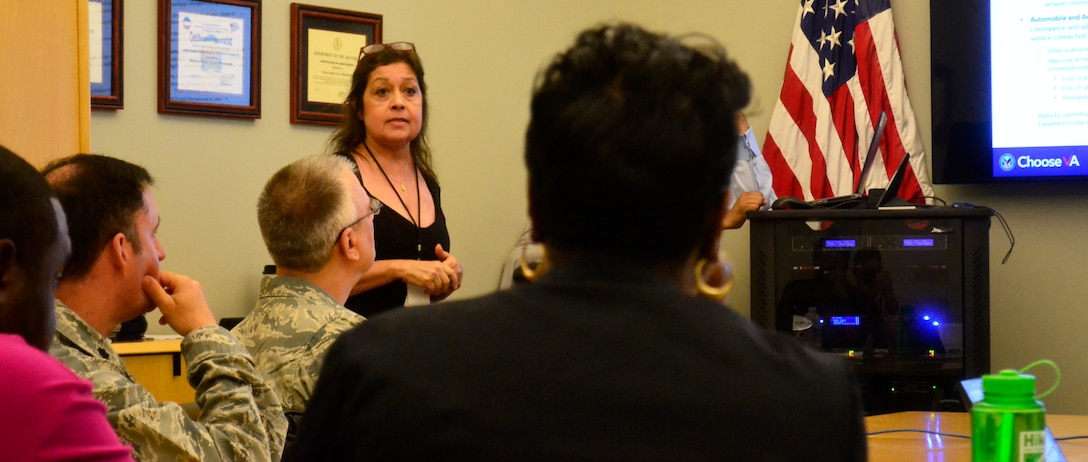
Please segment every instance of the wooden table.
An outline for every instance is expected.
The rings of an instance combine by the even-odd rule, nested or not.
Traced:
[[[181,338],[155,339],[131,342],[116,342],[111,345],[124,362],[130,373],[136,378],[137,382],[153,394],[158,401],[171,401],[179,403],[194,402],[195,391],[187,382],[187,365],[180,352]]]
[[[971,462],[971,439],[912,432],[896,432],[868,436],[869,462]],[[924,430],[928,431],[969,436],[971,431],[970,414],[953,412],[901,412],[866,417],[866,430],[870,433],[883,430],[902,429]],[[1046,420],[1067,460],[1088,462],[1088,438],[1060,441],[1062,437],[1088,435],[1088,416],[1072,415],[1047,415]]]

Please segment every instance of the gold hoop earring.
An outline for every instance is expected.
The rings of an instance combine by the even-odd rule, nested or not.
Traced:
[[[725,256],[719,255],[716,262],[722,266],[725,281],[721,286],[715,287],[706,282],[704,275],[704,270],[710,260],[706,258],[700,258],[697,262],[694,269],[695,273],[695,282],[696,288],[699,294],[716,301],[722,301],[732,288],[735,279],[731,267],[727,262]]]
[[[527,281],[532,282],[540,278],[549,268],[548,262],[545,249],[544,244],[536,244],[539,248],[540,260],[535,269],[530,267],[527,262],[526,253],[527,248],[533,244],[528,243],[521,248],[521,255],[519,261],[519,265],[522,275]]]

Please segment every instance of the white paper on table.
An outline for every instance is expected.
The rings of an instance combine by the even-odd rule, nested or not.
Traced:
[[[405,306],[415,306],[428,305],[431,303],[430,296],[424,292],[424,287],[407,284],[407,296],[405,302]]]

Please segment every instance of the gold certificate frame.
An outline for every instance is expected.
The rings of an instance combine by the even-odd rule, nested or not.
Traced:
[[[338,125],[343,116],[341,112],[343,104],[351,85],[351,80],[358,58],[360,47],[382,42],[382,15],[292,3],[291,8],[291,87],[290,122],[298,124]]]

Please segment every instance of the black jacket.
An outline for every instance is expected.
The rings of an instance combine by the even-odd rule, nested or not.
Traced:
[[[477,299],[395,311],[377,316],[346,334],[332,347],[303,423],[301,438],[285,460],[696,460],[845,462],[866,460],[863,412],[856,380],[847,362],[805,348],[791,337],[759,328],[724,306],[680,293],[674,286],[653,282],[636,272],[584,266],[572,271],[554,271],[538,281]]]

